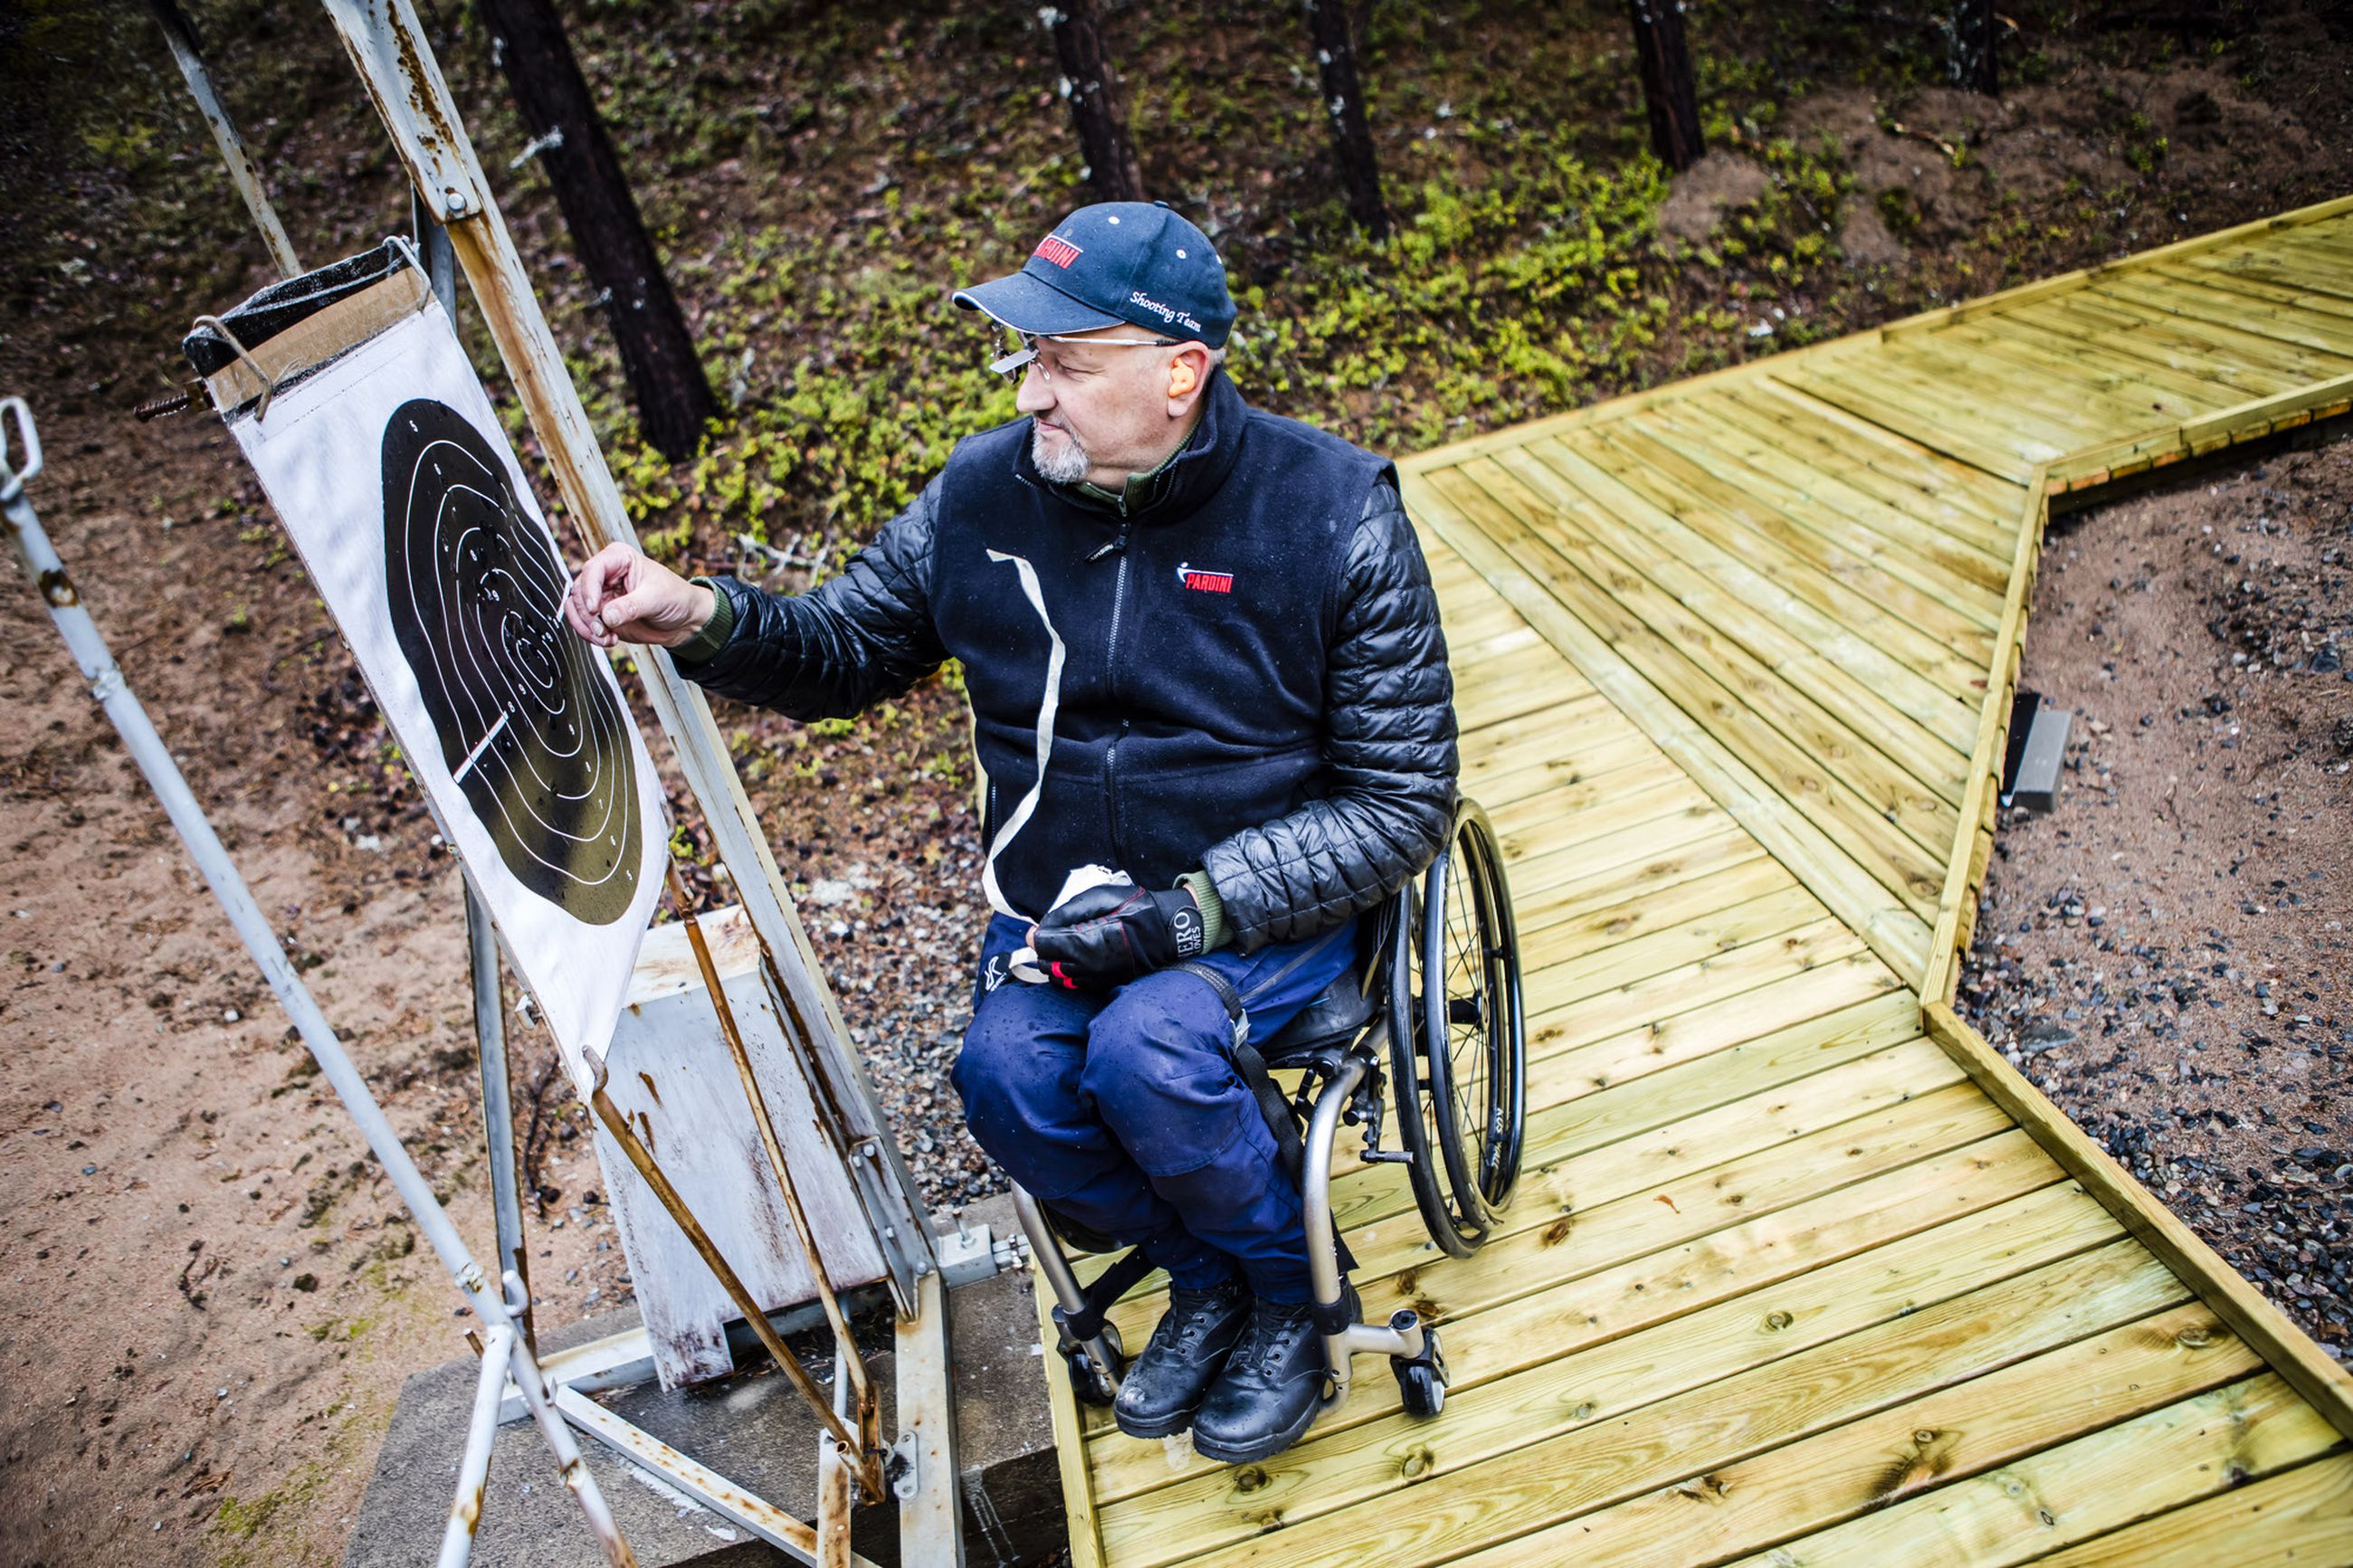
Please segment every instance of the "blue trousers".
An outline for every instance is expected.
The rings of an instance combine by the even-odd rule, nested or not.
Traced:
[[[1262,1300],[1298,1304],[1311,1300],[1299,1191],[1278,1163],[1275,1145],[1254,1100],[1230,1066],[1231,1025],[1218,994],[1197,974],[1155,972],[1107,994],[1087,994],[1010,979],[1006,957],[1022,944],[1026,925],[997,915],[986,932],[973,1018],[951,1075],[975,1140],[1032,1194],[1079,1223],[1145,1251],[1179,1287],[1208,1288],[1240,1271]],[[1354,922],[1305,942],[1264,947],[1248,955],[1219,950],[1200,961],[1222,973],[1242,997],[1254,1039],[1269,1038],[1355,962]]]

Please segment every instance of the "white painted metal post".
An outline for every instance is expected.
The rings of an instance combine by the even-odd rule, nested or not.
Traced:
[[[35,423],[22,398],[0,398],[0,510],[68,648],[243,942],[416,1222],[487,1332],[514,1331],[501,1291],[486,1279],[293,966],[137,698],[132,693],[23,492],[23,482],[40,472],[41,458]],[[537,1365],[517,1341],[510,1357],[516,1378],[596,1535],[616,1568],[634,1568],[635,1562],[568,1429],[556,1415]],[[12,416],[23,454],[21,469],[12,462],[7,426]]]
[[[459,1479],[437,1563],[437,1568],[466,1568],[480,1518],[491,1455],[515,1335],[511,1326],[493,1330],[484,1340],[477,1389],[459,1469]]]
[[[191,25],[174,0],[149,0],[193,98],[212,132],[231,179],[244,201],[281,277],[292,278],[303,269],[266,193],[259,171],[213,86]]]

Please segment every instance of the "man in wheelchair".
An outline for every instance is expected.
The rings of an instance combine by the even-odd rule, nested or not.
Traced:
[[[1329,1333],[1314,1305],[1301,1189],[1235,1060],[1239,1021],[1263,1041],[1356,965],[1358,921],[1432,861],[1452,827],[1457,763],[1451,681],[1434,594],[1389,464],[1335,437],[1248,406],[1222,368],[1235,310],[1217,253],[1201,230],[1159,204],[1103,204],[1071,213],[1017,272],[955,295],[1013,333],[1020,419],[963,440],[923,493],[838,574],[801,596],[776,595],[730,579],[685,581],[622,545],[598,552],[566,598],[573,626],[595,644],[659,643],[707,689],[807,720],[856,713],[955,658],[964,665],[985,784],[983,887],[996,915],[984,932],[973,1019],[953,1074],[974,1136],[1029,1194],[1072,1226],[1136,1247],[1170,1279],[1170,1307],[1117,1387],[1117,1424],[1140,1438],[1191,1431],[1198,1452],[1232,1463],[1271,1457],[1304,1433],[1324,1393]]]

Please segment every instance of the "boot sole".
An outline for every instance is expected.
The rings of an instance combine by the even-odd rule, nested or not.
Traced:
[[[1198,1407],[1198,1400],[1195,1405],[1183,1410],[1152,1421],[1134,1420],[1113,1407],[1114,1423],[1123,1434],[1136,1439],[1157,1439],[1174,1436],[1187,1430],[1192,1425]]]
[[[1287,1449],[1302,1438],[1324,1406],[1324,1400],[1319,1395],[1291,1426],[1248,1444],[1228,1445],[1206,1438],[1197,1430],[1193,1436],[1193,1447],[1202,1457],[1225,1464],[1252,1463],[1269,1458]]]

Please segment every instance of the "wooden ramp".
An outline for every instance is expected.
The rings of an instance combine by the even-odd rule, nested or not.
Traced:
[[[1122,1435],[1050,1377],[1078,1564],[1767,1564],[2353,1563],[2353,1382],[1995,1055],[1948,1006],[1988,853],[2017,656],[2049,497],[2345,411],[2353,384],[2353,198],[1449,447],[1401,465],[1444,605],[1463,731],[1464,789],[1486,805],[1506,843],[1532,1012],[1527,1173],[1502,1235],[1466,1262],[1429,1247],[1395,1166],[1353,1168],[1335,1184],[1369,1317],[1410,1304],[1441,1323],[1455,1384],[1442,1417],[1408,1420],[1381,1363],[1365,1357],[1353,1400],[1278,1461],[1233,1468]],[[1143,1343],[1164,1302],[1147,1289],[1117,1314],[1129,1345]]]

